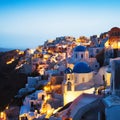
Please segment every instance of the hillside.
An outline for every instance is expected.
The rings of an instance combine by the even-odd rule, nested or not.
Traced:
[[[5,106],[6,107],[9,104],[20,88],[24,86],[26,82],[27,78],[28,77],[24,74],[21,74],[16,71],[14,70],[16,69],[14,69],[17,64],[20,57],[20,54],[19,56],[16,50],[12,50],[12,51],[1,53],[0,54],[0,99],[1,97],[0,104],[0,110],[3,110]],[[9,61],[11,59],[12,59],[15,58],[13,62],[10,64],[6,64],[8,60]]]

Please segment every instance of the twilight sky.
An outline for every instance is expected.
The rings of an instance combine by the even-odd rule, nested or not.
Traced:
[[[116,26],[120,28],[120,0],[0,0],[0,48],[25,48],[29,47],[30,48],[34,48],[44,43],[44,41],[48,40],[49,39],[54,39],[59,36],[63,36],[68,35],[76,37],[76,38],[80,36],[84,35],[88,37],[95,34],[100,35],[101,32],[105,32]]]

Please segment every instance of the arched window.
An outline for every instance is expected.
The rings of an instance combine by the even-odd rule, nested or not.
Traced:
[[[67,85],[67,91],[71,91],[71,82],[68,82]]]
[[[105,75],[103,75],[103,82],[105,88],[106,86],[106,84]]]
[[[118,32],[119,37],[120,36],[120,32]]]
[[[115,32],[115,36],[118,36],[118,34],[119,33]]]
[[[103,81],[105,81],[105,75],[103,75]]]
[[[77,60],[77,54],[76,52],[75,57]]]
[[[70,80],[70,78],[67,79]]]
[[[42,100],[44,100],[45,96],[43,94],[42,96]]]
[[[81,54],[81,58],[83,58],[83,54]]]
[[[95,65],[95,68],[99,67],[97,66],[99,65]]]
[[[31,107],[34,107],[34,103],[32,101],[31,103]]]
[[[82,81],[83,84],[85,82],[85,78],[83,76]]]

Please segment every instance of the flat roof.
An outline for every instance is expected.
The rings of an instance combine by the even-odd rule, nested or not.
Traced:
[[[116,106],[120,105],[120,97],[119,96],[111,95],[103,99],[104,104],[108,107]]]
[[[70,113],[70,117],[72,117],[72,119],[81,108],[82,112],[84,109],[85,111],[87,106],[89,107],[91,107],[87,105],[89,105],[93,103],[99,99],[101,98],[101,96],[92,94],[85,94],[85,93],[81,95],[75,99],[69,107],[68,109],[67,107],[67,109],[63,111],[62,116],[66,117],[65,116],[67,117],[68,113]]]

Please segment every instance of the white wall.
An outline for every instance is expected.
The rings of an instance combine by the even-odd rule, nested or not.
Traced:
[[[83,82],[83,78],[85,83],[86,82],[90,81],[93,77],[93,72],[89,72],[91,73],[80,73],[80,74],[78,73],[74,73],[74,80],[76,84],[84,83]]]
[[[70,102],[77,98],[77,97],[83,93],[93,94],[94,90],[94,88],[90,88],[90,89],[78,91],[69,91],[65,92],[63,96],[64,98],[64,105],[65,105]]]
[[[89,72],[91,73],[85,73],[79,74],[77,73],[67,74],[67,79],[70,78],[70,80],[66,80],[66,81],[63,85],[63,93],[64,101],[64,105],[72,101],[76,98],[83,93],[93,93],[94,92],[94,88],[87,89],[85,90],[75,91],[75,85],[82,83],[83,83],[83,79],[84,77],[84,82],[89,82],[93,77],[93,72]],[[68,81],[71,82],[71,91],[67,91],[67,83]],[[72,78],[73,75],[73,80]]]
[[[81,59],[85,59],[85,52],[74,52],[74,57],[75,61],[80,61]],[[83,55],[83,57],[80,56]],[[77,54],[77,58],[76,56]]]

